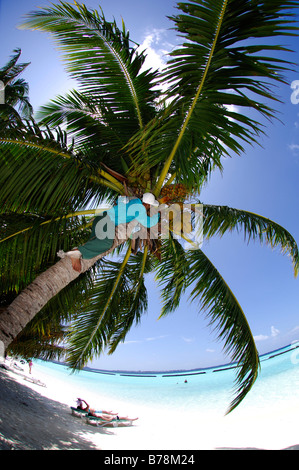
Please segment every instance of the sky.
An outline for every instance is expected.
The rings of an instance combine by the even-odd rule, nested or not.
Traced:
[[[260,138],[260,145],[246,146],[242,156],[233,155],[225,160],[223,174],[215,172],[200,197],[203,203],[224,205],[257,213],[273,220],[286,228],[299,243],[299,104],[291,84],[299,79],[299,65],[294,71],[287,74],[287,84],[277,86],[276,93],[282,102],[275,105],[279,119],[266,123],[266,135]],[[234,293],[245,312],[260,354],[276,349],[299,339],[299,278],[294,278],[290,259],[276,250],[251,242],[247,245],[242,234],[233,233],[203,243],[202,249],[215,265]],[[160,294],[153,275],[149,275],[147,281],[149,300],[149,309],[138,326],[132,328],[126,339],[112,356],[104,355],[89,365],[102,369],[119,370],[167,370],[190,369],[213,366],[229,362],[230,358],[223,354],[223,347],[198,304],[190,303],[186,294],[177,311],[158,321],[161,308]],[[23,75],[30,85],[30,100],[35,110],[50,100],[74,87],[75,83],[66,74],[60,54],[49,34],[19,29],[23,15],[30,11],[51,4],[46,0],[0,0],[0,67],[6,63],[15,48],[20,47],[22,51],[21,61],[30,63]],[[175,0],[101,0],[85,0],[87,7],[96,8],[100,4],[108,20],[115,18],[119,26],[123,18],[133,40],[148,50],[148,64],[154,68],[162,66],[166,56],[179,42],[167,17],[175,13]],[[299,64],[299,38],[284,38],[283,43],[295,51],[288,59]]]

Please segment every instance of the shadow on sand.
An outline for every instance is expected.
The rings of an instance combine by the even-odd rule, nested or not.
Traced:
[[[46,449],[57,450],[100,450],[88,437],[95,433],[112,434],[114,433],[106,429],[93,428],[85,423],[82,419],[74,418],[71,414],[68,406],[42,396],[33,390],[16,381],[4,370],[0,368],[0,450],[42,450]]]

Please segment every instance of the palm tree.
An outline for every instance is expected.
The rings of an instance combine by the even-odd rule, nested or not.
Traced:
[[[101,203],[114,201],[119,195],[140,196],[150,190],[160,201],[175,202],[182,208],[182,201],[192,201],[191,211],[195,211],[198,203],[203,213],[203,233],[206,238],[241,229],[248,239],[257,239],[290,254],[297,275],[299,261],[297,245],[291,235],[280,225],[260,215],[221,206],[201,205],[200,192],[212,171],[222,167],[223,157],[243,151],[243,143],[257,144],[263,126],[248,113],[271,118],[275,112],[271,107],[272,84],[285,81],[282,74],[293,66],[289,62],[273,57],[278,51],[283,54],[288,50],[280,45],[262,45],[265,39],[296,34],[294,11],[297,1],[215,0],[193,0],[178,4],[178,14],[170,18],[184,43],[172,52],[164,70],[143,70],[146,52],[140,52],[123,24],[121,29],[114,22],[108,22],[102,12],[90,10],[75,1],[75,6],[64,2],[28,14],[25,27],[52,33],[64,53],[67,70],[78,83],[78,89],[57,98],[41,109],[38,124],[23,126],[9,136],[1,137],[0,213],[4,230],[0,245],[3,290],[6,294],[13,292],[16,298],[0,314],[0,338],[7,347],[13,339],[36,314],[64,293],[75,282],[80,293],[76,311],[70,322],[67,352],[70,366],[80,368],[106,348],[112,353],[134,323],[139,322],[147,307],[147,295],[144,278],[147,273],[155,271],[163,293],[162,316],[174,311],[186,289],[191,288],[191,299],[199,301],[237,365],[236,381],[237,392],[229,411],[235,408],[250,390],[258,374],[259,358],[250,327],[239,303],[219,272],[200,248],[187,250],[175,235],[174,224],[170,224],[169,238],[144,239],[138,244],[118,232],[110,252],[119,255],[111,259],[104,254],[90,260],[83,260],[81,274],[73,270],[67,257],[55,263],[57,249],[71,249],[85,241],[91,218]],[[193,241],[183,232],[186,244]],[[232,111],[232,104],[243,111]]]
[[[28,94],[29,88],[28,83],[22,78],[18,78],[21,73],[26,69],[29,63],[23,63],[17,64],[18,61],[21,55],[21,49],[18,48],[13,51],[13,54],[7,64],[0,69],[0,79],[5,88],[5,102],[0,107],[0,129],[3,133],[3,127],[8,125],[8,121],[10,121],[10,126],[14,121],[20,124],[21,118],[25,118],[30,119],[32,115],[33,110],[29,100]]]
[[[71,304],[68,302],[68,313],[61,309],[62,304],[60,304],[59,315],[49,315],[49,308],[51,308],[51,301],[46,308],[34,317],[16,337],[12,342],[7,349],[7,353],[18,356],[22,356],[27,359],[35,357],[50,359],[64,355],[64,349],[57,344],[64,341],[67,335],[66,329],[62,327],[61,320],[67,321],[72,311]],[[5,102],[0,108],[0,127],[2,135],[18,132],[23,128],[23,124],[22,119],[32,120],[33,109],[30,103],[28,94],[29,90],[29,84],[20,76],[31,63],[18,63],[21,55],[21,48],[16,48],[7,64],[0,69],[0,78],[5,88]],[[0,295],[0,311],[13,300],[17,294],[3,291]],[[14,218],[14,224],[21,222],[15,213]]]

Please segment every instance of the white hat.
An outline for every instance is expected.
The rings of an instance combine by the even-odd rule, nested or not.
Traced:
[[[160,206],[159,205],[159,202],[157,201],[152,193],[144,193],[143,196],[142,202],[148,204],[152,205],[156,207]]]

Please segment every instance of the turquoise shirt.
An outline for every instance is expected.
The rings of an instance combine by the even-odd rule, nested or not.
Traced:
[[[132,200],[127,203],[123,202],[121,198],[118,199],[118,204],[96,217],[93,222],[90,238],[85,244],[78,247],[83,259],[90,259],[99,255],[107,251],[112,247],[115,235],[114,227],[120,224],[132,222],[132,220],[136,220],[145,227],[150,228],[154,226],[158,223],[159,217],[158,213],[152,216],[148,216],[145,208],[140,199],[136,199]],[[106,217],[107,213],[114,226],[112,227],[108,225]],[[97,224],[100,224],[100,228],[97,230]]]
[[[123,223],[128,223],[136,219],[142,225],[147,228],[151,228],[157,224],[159,220],[159,215],[158,213],[151,216],[147,215],[146,209],[143,205],[140,199],[136,198],[137,199],[130,200],[127,204],[119,200],[117,205],[108,210],[107,213],[110,218],[116,226]]]

